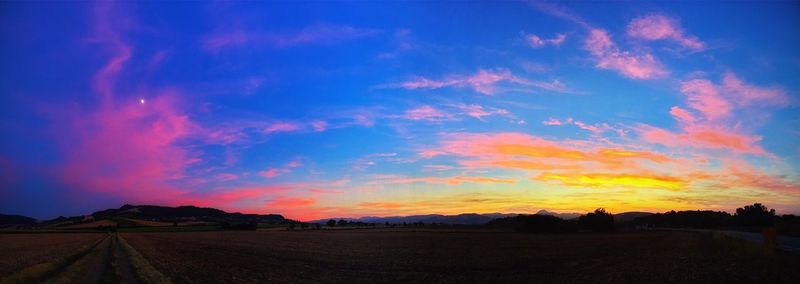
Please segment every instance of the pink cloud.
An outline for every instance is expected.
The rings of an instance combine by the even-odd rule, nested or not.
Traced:
[[[553,118],[549,118],[548,120],[544,121],[543,122],[544,125],[551,126],[559,126],[564,124],[565,123],[557,119]]]
[[[688,97],[688,103],[690,107],[700,112],[709,120],[716,120],[728,117],[731,113],[733,108],[730,103],[726,99],[722,97],[716,85],[707,80],[701,79],[696,79],[681,83],[681,92]]]
[[[726,72],[723,77],[721,84],[717,84],[705,79],[697,79],[681,82],[681,92],[688,97],[688,106],[693,109],[701,113],[706,120],[712,122],[722,120],[730,117],[737,108],[753,108],[755,102],[759,106],[784,106],[788,105],[789,101],[788,97],[783,89],[778,87],[770,87],[770,88],[755,86],[744,81],[731,72]],[[688,111],[680,109],[684,118],[691,115]]]
[[[114,11],[111,3],[102,3],[97,6],[92,42],[111,52],[107,63],[96,72],[91,81],[92,89],[100,103],[92,107],[77,107],[50,113],[55,119],[53,133],[63,157],[57,167],[58,175],[65,184],[77,191],[101,192],[133,202],[167,202],[187,193],[180,184],[192,179],[187,177],[187,168],[203,161],[197,154],[186,147],[190,140],[201,137],[206,132],[188,116],[181,98],[184,94],[173,88],[154,89],[140,83],[135,91],[119,89],[117,84],[132,53],[133,47],[122,41],[123,33],[134,23]]]
[[[695,117],[688,111],[679,107],[675,106],[670,109],[670,114],[678,120],[682,122],[683,123],[692,123],[695,121]]]
[[[238,175],[230,173],[220,173],[215,176],[215,179],[219,181],[231,181],[236,180],[239,178]]]
[[[640,54],[636,54],[626,51],[622,51],[618,49],[606,31],[601,29],[592,29],[589,36],[585,42],[585,47],[597,61],[596,67],[603,69],[607,69],[614,70],[626,77],[634,79],[652,79],[664,77],[669,74],[665,67],[649,53]]]
[[[556,34],[556,36],[550,39],[543,39],[538,36],[534,34],[529,34],[525,37],[531,47],[535,48],[539,48],[548,45],[558,46],[562,44],[566,39],[566,34]]]
[[[540,81],[532,81],[513,75],[509,70],[505,69],[490,70],[480,69],[477,74],[466,76],[454,76],[441,80],[433,80],[423,77],[417,77],[412,80],[395,84],[386,85],[386,87],[392,87],[410,89],[437,89],[447,87],[468,87],[479,93],[487,95],[494,95],[499,91],[497,85],[501,83],[533,87],[555,92],[568,92],[567,88],[562,82],[555,80],[550,82]]]
[[[468,116],[475,118],[482,121],[484,117],[495,115],[511,117],[511,113],[505,109],[495,108],[489,108],[476,104],[460,104],[456,106],[458,108]]]
[[[627,34],[631,37],[650,41],[661,40],[671,40],[686,48],[694,50],[701,50],[705,48],[705,44],[696,37],[689,35],[685,35],[678,21],[663,15],[653,14],[636,18],[631,21],[627,27]]]
[[[215,52],[220,50],[249,44],[256,45],[265,45],[277,48],[283,48],[308,44],[328,44],[356,39],[375,35],[381,33],[381,30],[375,29],[358,28],[344,25],[318,24],[319,25],[310,26],[296,32],[290,33],[266,32],[251,32],[242,30],[238,30],[223,32],[211,35],[205,38],[201,43],[204,49]]]
[[[710,149],[723,149],[739,153],[762,155],[769,155],[765,150],[758,145],[761,137],[741,133],[719,126],[693,125],[684,127],[684,133],[677,133],[667,130],[650,126],[641,125],[636,129],[639,134],[645,141],[672,147],[681,146],[685,146]]]
[[[106,192],[111,191],[136,198],[146,196],[145,192],[155,192],[163,190],[177,190],[171,185],[173,181],[183,178],[187,167],[198,161],[189,151],[180,146],[181,141],[199,134],[199,129],[186,115],[179,111],[175,94],[168,92],[151,99],[144,105],[135,103],[119,106],[110,105],[93,112],[71,113],[70,124],[72,139],[63,145],[66,156],[62,174],[64,178],[73,184],[90,190]],[[63,133],[64,129],[57,130]]]
[[[300,130],[300,125],[296,123],[288,122],[276,122],[271,124],[264,128],[264,132],[267,134],[279,133],[280,132],[295,132]]]
[[[328,124],[326,121],[322,120],[315,120],[310,123],[315,132],[322,132],[326,130],[328,126]]]
[[[302,167],[303,165],[300,161],[296,160],[292,161],[287,164],[287,167],[292,168]]]
[[[612,132],[617,134],[620,136],[624,136],[626,135],[624,130],[610,125],[606,123],[602,123],[590,124],[579,121],[572,118],[568,118],[565,120],[559,120],[554,118],[550,118],[543,122],[544,125],[551,126],[574,125],[581,129],[588,131],[595,135],[599,135],[608,132]]]
[[[453,120],[453,115],[449,114],[435,108],[429,105],[425,105],[419,107],[407,110],[403,116],[403,118],[411,120],[437,121]]]
[[[745,82],[731,72],[726,72],[723,77],[722,82],[722,88],[726,91],[732,93],[739,106],[749,106],[755,102],[768,105],[778,105],[783,106],[788,105],[789,101],[786,91],[778,87],[761,87],[749,84]]]
[[[274,168],[270,168],[264,171],[260,172],[259,171],[259,175],[264,177],[267,178],[273,178],[283,174],[287,172],[287,170],[285,169]]]

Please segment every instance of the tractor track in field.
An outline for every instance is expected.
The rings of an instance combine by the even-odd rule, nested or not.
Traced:
[[[160,276],[158,272],[154,272],[145,261],[116,233],[112,233],[98,241],[94,245],[71,256],[68,261],[59,263],[54,268],[38,273],[21,277],[0,279],[0,283],[124,283],[128,284],[149,283],[169,283],[168,278],[152,278],[154,274]],[[141,272],[136,269],[145,266],[150,270],[146,272]]]

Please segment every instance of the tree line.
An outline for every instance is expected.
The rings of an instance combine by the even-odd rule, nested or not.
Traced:
[[[658,213],[634,218],[632,222],[622,223],[615,223],[615,216],[601,207],[576,219],[564,220],[555,216],[545,215],[522,215],[497,219],[490,222],[486,226],[511,228],[521,232],[572,232],[583,231],[604,232],[613,231],[622,226],[645,228],[659,227],[664,228],[686,228],[709,229],[727,228],[749,230],[759,230],[765,227],[776,227],[780,233],[792,235],[800,235],[800,218],[793,215],[787,215],[777,216],[774,209],[770,209],[759,203],[738,207],[732,215],[723,211],[671,211],[663,213]]]

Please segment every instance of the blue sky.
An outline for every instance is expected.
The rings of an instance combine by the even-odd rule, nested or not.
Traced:
[[[688,209],[731,210],[747,203],[762,202],[784,213],[796,213],[800,199],[797,90],[800,67],[800,19],[798,3],[530,2],[479,2],[462,2],[164,3],[1,3],[0,52],[0,93],[7,103],[0,105],[0,211],[43,218],[88,212],[129,203],[212,206],[232,211],[282,214],[299,219],[377,215],[478,212],[588,211],[601,206],[614,211]]]

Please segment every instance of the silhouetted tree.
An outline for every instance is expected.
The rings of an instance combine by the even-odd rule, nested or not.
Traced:
[[[340,219],[337,224],[339,226],[346,226],[348,225],[348,221],[343,219]]]
[[[774,224],[775,214],[775,209],[769,209],[765,206],[759,203],[756,203],[752,205],[747,205],[742,208],[737,208],[734,216],[738,223],[743,226],[770,226]]]
[[[587,229],[592,231],[605,232],[614,230],[614,220],[613,215],[607,212],[603,208],[599,208],[592,212],[588,213],[579,217],[578,220],[578,225],[583,229]]]
[[[486,224],[487,226],[498,227],[509,227],[519,232],[531,232],[535,233],[550,232],[563,232],[570,231],[570,222],[562,220],[562,219],[555,216],[545,215],[516,215],[518,216],[495,219]]]
[[[726,212],[722,211],[698,211],[671,211],[663,213],[658,213],[647,216],[638,217],[633,220],[638,225],[645,225],[658,227],[681,228],[716,228],[729,226],[734,223],[733,217]]]
[[[337,222],[334,220],[333,219],[329,220],[326,224],[328,225],[326,226],[333,227],[335,226]]]

